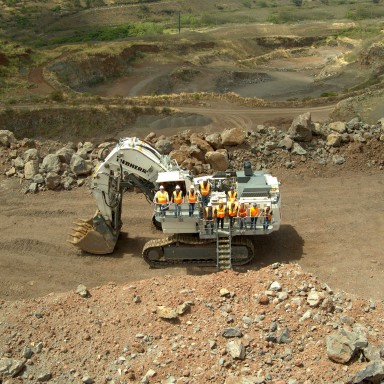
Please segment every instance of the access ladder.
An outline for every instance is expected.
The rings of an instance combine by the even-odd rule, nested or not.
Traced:
[[[217,248],[217,266],[218,270],[232,269],[231,253],[232,255],[231,248],[231,234],[230,229],[228,231],[222,230],[217,230],[217,236],[216,240]]]

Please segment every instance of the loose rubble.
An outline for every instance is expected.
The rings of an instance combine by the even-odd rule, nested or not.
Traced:
[[[288,130],[272,126],[259,125],[250,130],[235,128],[207,135],[188,130],[169,137],[151,132],[145,139],[162,153],[176,160],[180,166],[189,169],[196,176],[232,168],[241,170],[244,160],[250,160],[256,170],[271,170],[298,169],[302,166],[319,171],[326,166],[332,167],[349,166],[353,169],[384,168],[384,153],[383,149],[384,137],[383,117],[375,124],[367,124],[355,118],[348,122],[339,121],[321,124],[313,121],[309,112],[295,118]],[[63,144],[49,141],[45,142],[25,138],[18,141],[12,132],[0,129],[0,168],[7,177],[19,177],[25,193],[33,193],[46,190],[68,190],[84,185],[99,162],[105,158],[115,143],[111,142],[103,142],[97,145],[91,142]]]
[[[0,301],[1,318],[0,325],[0,380],[3,384],[44,382],[61,383],[217,383],[302,384],[381,383],[384,377],[384,332],[383,303],[356,297],[340,291],[335,291],[312,275],[304,272],[298,265],[276,263],[260,270],[243,273],[228,271],[201,276],[159,277],[129,285],[118,286],[113,283],[90,289],[87,299],[79,295],[85,286],[64,294],[50,294],[43,298],[11,302]]]

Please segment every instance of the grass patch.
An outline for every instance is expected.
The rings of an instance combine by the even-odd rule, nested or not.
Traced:
[[[136,23],[132,23],[116,26],[108,26],[90,29],[81,31],[81,30],[76,31],[75,33],[69,36],[57,37],[47,41],[40,41],[39,45],[42,46],[51,44],[56,45],[97,41],[110,41],[122,39],[130,37],[140,37],[150,35],[154,35],[163,34],[165,26],[149,22]]]

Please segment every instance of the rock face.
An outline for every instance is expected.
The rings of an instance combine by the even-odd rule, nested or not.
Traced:
[[[293,140],[298,141],[302,141],[306,142],[311,141],[312,137],[312,124],[310,111],[295,118],[292,123],[290,129],[289,127],[288,133]]]
[[[228,155],[226,150],[218,150],[216,151],[211,151],[206,153],[205,156],[205,161],[211,166],[213,170],[220,171],[224,171],[229,168],[229,164]]]
[[[230,146],[241,145],[244,141],[246,137],[246,134],[244,130],[240,128],[234,128],[229,130],[225,130],[221,135],[221,142],[223,146]]]
[[[375,361],[369,364],[363,369],[356,374],[348,383],[355,384],[365,384],[363,383],[381,384],[384,379],[384,361],[378,360],[380,361]]]

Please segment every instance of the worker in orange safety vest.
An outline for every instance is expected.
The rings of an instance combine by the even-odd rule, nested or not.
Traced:
[[[272,211],[270,207],[268,206],[265,211],[264,214],[264,218],[263,227],[264,231],[268,229],[270,222],[271,224],[272,218]]]
[[[224,223],[224,219],[226,215],[226,208],[222,200],[219,200],[219,204],[215,209],[214,211],[217,222],[217,226],[218,228],[220,224],[221,229],[223,229]]]
[[[240,205],[238,209],[238,216],[240,223],[240,231],[244,226],[246,230],[247,229],[247,225],[246,221],[247,215],[247,207],[245,203],[241,201],[240,200]]]
[[[190,217],[193,216],[195,208],[195,206],[198,200],[198,193],[199,192],[195,191],[194,185],[192,185],[191,184],[190,189],[187,194],[187,197],[189,205],[189,215]]]
[[[228,214],[230,221],[230,226],[232,229],[234,222],[234,221],[237,216],[238,208],[237,204],[233,201],[228,203]]]
[[[258,203],[254,202],[251,207],[250,209],[251,225],[251,229],[255,229],[256,230],[257,221],[260,213],[259,207],[258,209],[257,204]]]
[[[160,185],[159,191],[157,191],[154,198],[154,202],[160,209],[160,215],[165,217],[165,213],[167,209],[168,211],[170,201],[169,200],[169,196],[167,191],[165,190],[163,185]]]
[[[231,187],[230,188],[230,189],[228,193],[228,201],[231,202],[235,202],[237,199],[237,191],[235,191],[233,186]]]
[[[181,190],[179,185],[176,185],[175,190],[172,195],[172,201],[175,205],[175,211],[174,213],[176,217],[181,215],[181,204],[183,203],[184,199],[183,193]]]
[[[202,202],[203,207],[206,207],[210,201],[211,187],[210,182],[209,184],[208,180],[204,180],[204,181],[200,183],[199,188],[200,186],[200,191]]]

